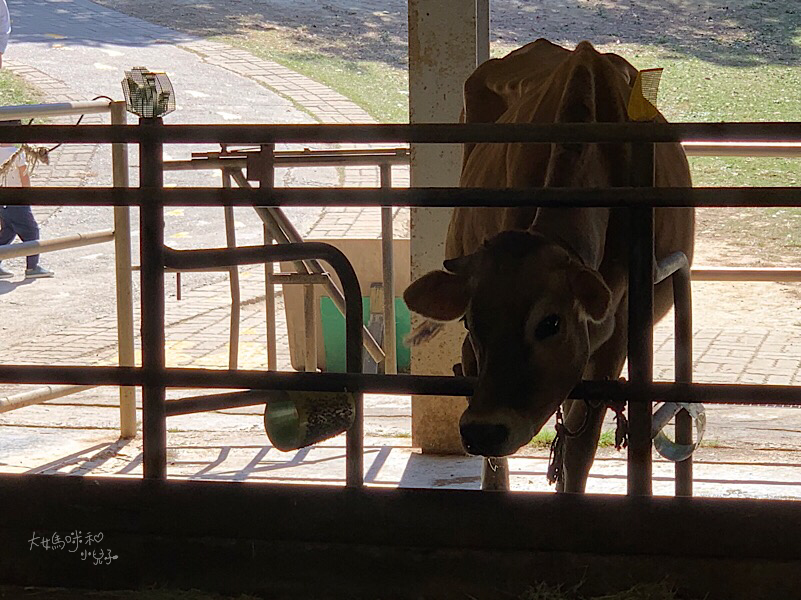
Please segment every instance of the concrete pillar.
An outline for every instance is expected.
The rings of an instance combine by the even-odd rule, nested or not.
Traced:
[[[410,122],[415,123],[458,122],[463,102],[463,84],[479,62],[485,60],[489,53],[488,34],[489,15],[488,0],[409,0],[409,78]],[[412,443],[426,452],[447,454],[463,452],[458,430],[458,419],[465,407],[465,400],[446,397],[415,396],[412,400]],[[413,280],[431,270],[442,268],[445,238],[451,209],[411,209],[411,274]],[[461,163],[461,148],[459,144],[447,145],[420,144],[411,146],[411,186],[433,187],[458,185]],[[434,340],[412,350],[412,372],[418,374],[452,374],[452,365],[460,360],[461,339],[464,331],[459,323],[451,325]]]

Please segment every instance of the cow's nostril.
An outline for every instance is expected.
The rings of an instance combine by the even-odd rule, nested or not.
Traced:
[[[509,427],[499,424],[475,423],[461,424],[460,431],[461,435],[465,443],[466,448],[470,453],[480,454],[493,451],[506,442],[509,435]]]

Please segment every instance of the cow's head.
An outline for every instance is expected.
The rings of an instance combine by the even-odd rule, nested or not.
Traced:
[[[474,254],[445,262],[445,271],[432,271],[412,283],[403,295],[410,309],[426,317],[442,321],[463,319],[476,360],[478,381],[472,398],[460,421],[460,430],[465,449],[473,455],[504,456],[515,452],[538,432],[582,377],[590,355],[589,324],[606,320],[610,311],[611,293],[599,274],[576,261],[561,247],[536,234],[521,232],[506,232],[495,237]]]

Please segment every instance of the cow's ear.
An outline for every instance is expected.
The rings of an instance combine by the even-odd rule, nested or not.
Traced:
[[[573,273],[571,277],[571,287],[576,296],[579,306],[589,320],[596,322],[602,322],[608,315],[611,308],[612,295],[610,290],[598,272],[582,267]]]
[[[474,260],[474,255],[468,255],[450,259],[443,260],[443,266],[447,272],[455,274],[461,274],[469,272],[471,268],[471,264]]]
[[[459,318],[464,315],[469,301],[469,294],[467,277],[463,275],[450,273],[438,270],[430,272],[413,282],[404,292],[404,299],[409,309],[414,312],[428,318],[440,321],[451,321]]]

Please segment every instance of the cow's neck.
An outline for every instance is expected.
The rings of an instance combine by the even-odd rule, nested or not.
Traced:
[[[540,208],[529,230],[541,234],[574,254],[587,266],[597,270],[602,262],[609,218],[609,208]]]

